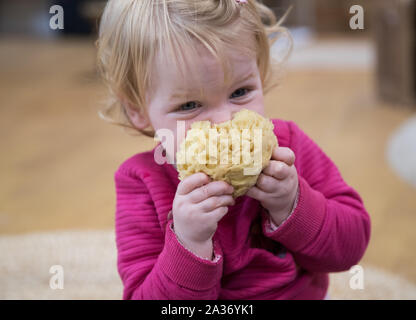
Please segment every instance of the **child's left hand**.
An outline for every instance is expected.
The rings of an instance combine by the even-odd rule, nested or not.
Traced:
[[[246,195],[258,200],[264,208],[268,210],[272,220],[278,227],[289,215],[293,208],[296,198],[298,186],[298,178],[297,171],[294,165],[295,159],[295,155],[293,151],[286,147],[277,147],[273,150],[270,163],[264,168],[257,181],[256,185],[250,188]]]

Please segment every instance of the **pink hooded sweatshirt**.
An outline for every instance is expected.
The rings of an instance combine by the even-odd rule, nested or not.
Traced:
[[[269,217],[258,201],[247,196],[238,197],[234,206],[230,206],[227,214],[219,221],[217,230],[213,238],[215,259],[211,261],[198,257],[180,243],[172,229],[172,220],[167,220],[179,182],[178,173],[172,164],[158,165],[154,160],[155,149],[135,155],[124,162],[115,173],[116,199],[116,241],[118,253],[118,270],[124,286],[123,299],[167,300],[194,299],[226,300],[247,299],[323,299],[327,292],[329,281],[328,273],[348,270],[360,261],[368,245],[370,236],[370,218],[358,193],[343,180],[337,167],[325,154],[294,122],[277,119],[272,119],[279,146],[292,148],[296,156],[295,164],[299,180],[299,194],[297,206],[288,219],[275,230],[270,229]]]

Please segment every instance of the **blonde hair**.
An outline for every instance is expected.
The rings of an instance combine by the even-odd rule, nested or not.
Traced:
[[[235,0],[109,0],[101,18],[98,42],[98,66],[110,93],[108,104],[99,113],[101,118],[114,124],[133,129],[149,137],[154,137],[155,131],[138,130],[131,122],[124,107],[127,103],[137,109],[146,112],[146,97],[151,86],[153,71],[158,53],[170,59],[182,70],[190,50],[195,54],[195,39],[215,56],[223,67],[226,83],[229,78],[225,48],[237,48],[243,53],[256,57],[264,94],[277,85],[277,70],[289,55],[292,48],[292,41],[286,29],[281,25],[288,12],[278,21],[270,9],[256,0],[249,0],[245,3],[240,4]],[[273,59],[270,53],[270,47],[282,34],[289,37],[289,48],[284,58],[279,61]],[[248,38],[254,38],[255,48]]]

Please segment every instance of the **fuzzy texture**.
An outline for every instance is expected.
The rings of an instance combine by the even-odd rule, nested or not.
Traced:
[[[273,131],[273,125],[270,120],[251,110],[243,109],[234,115],[233,119],[222,123],[212,125],[209,121],[199,121],[192,123],[191,129],[187,132],[185,140],[181,143],[181,147],[176,156],[179,175],[179,181],[198,172],[203,172],[215,181],[225,181],[234,187],[233,198],[244,195],[256,182],[262,170],[269,164],[273,150],[279,144]],[[256,130],[261,133],[257,134],[260,141],[256,141]]]
[[[116,241],[118,253],[118,270],[124,286],[123,299],[323,299],[327,291],[329,278],[328,273],[348,270],[360,261],[367,247],[370,237],[370,218],[358,193],[343,180],[336,166],[312,140],[293,122],[273,119],[274,130],[280,146],[292,148],[296,156],[295,166],[299,177],[299,198],[296,208],[289,218],[275,231],[270,232],[269,217],[258,201],[246,196],[239,197],[218,225],[213,241],[216,260],[210,261],[199,258],[180,244],[172,230],[172,220],[167,220],[179,181],[178,173],[171,164],[158,165],[154,160],[154,149],[131,157],[120,166],[115,175],[117,197],[116,214]]]

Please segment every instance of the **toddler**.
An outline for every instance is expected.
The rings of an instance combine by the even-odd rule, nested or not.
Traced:
[[[327,294],[329,272],[345,271],[360,261],[368,244],[370,235],[370,219],[357,192],[345,183],[336,166],[312,140],[292,121],[271,118],[279,145],[273,151],[270,162],[262,171],[255,185],[244,195],[234,199],[232,186],[223,181],[213,181],[201,171],[179,181],[175,163],[175,154],[183,137],[176,140],[179,121],[183,122],[187,131],[194,121],[208,120],[215,124],[230,120],[241,108],[252,110],[264,116],[264,95],[277,84],[276,71],[280,66],[270,57],[270,46],[284,30],[270,9],[254,0],[109,0],[101,20],[98,44],[100,66],[112,97],[111,103],[100,115],[106,119],[114,119],[114,112],[120,111],[122,122],[113,121],[153,138],[159,129],[170,129],[177,142],[172,150],[162,142],[152,150],[134,155],[121,164],[115,174],[116,197],[116,241],[118,253],[118,270],[124,286],[123,299],[323,299]],[[169,161],[159,165],[155,160],[155,151],[162,146]]]

